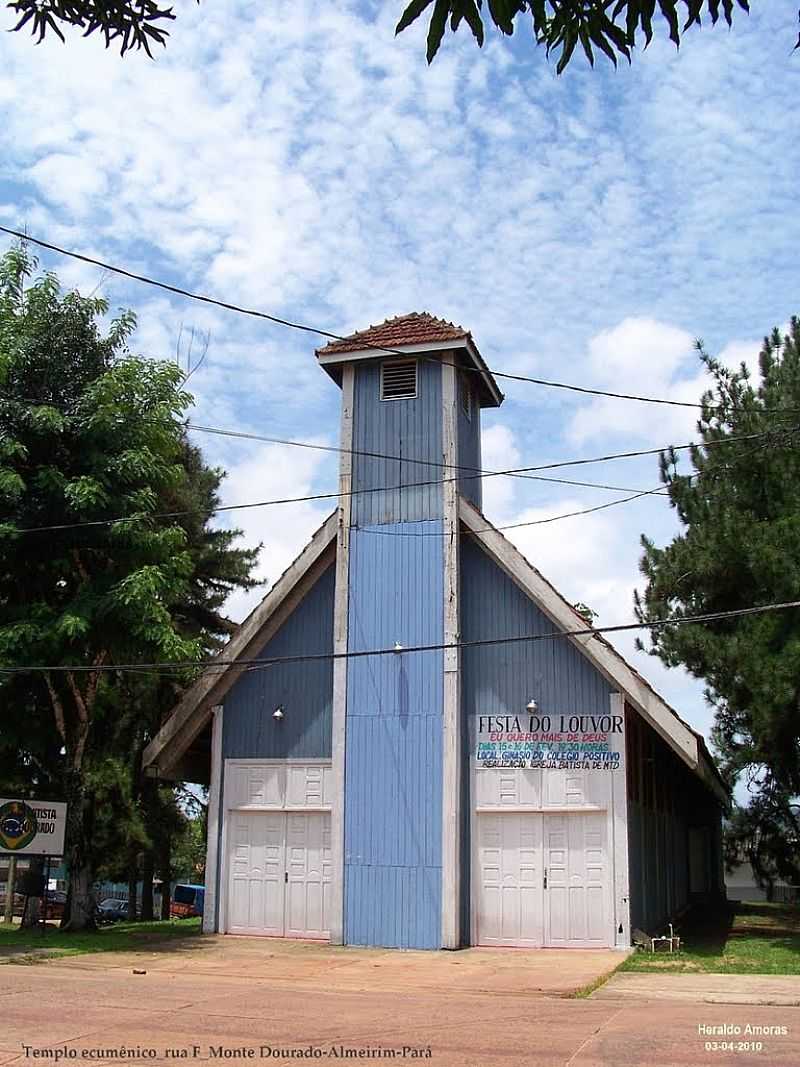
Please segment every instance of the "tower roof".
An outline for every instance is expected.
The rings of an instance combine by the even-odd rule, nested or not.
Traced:
[[[381,323],[353,333],[341,339],[335,339],[315,351],[320,363],[337,383],[341,383],[341,365],[353,359],[379,359],[395,353],[405,355],[435,351],[463,350],[464,364],[479,372],[476,376],[483,406],[497,406],[502,402],[503,396],[481,355],[469,331],[460,326],[436,317],[427,312],[413,312],[408,314],[387,319]]]
[[[464,340],[472,336],[462,327],[438,318],[426,312],[413,312],[409,314],[388,319],[382,323],[354,333],[341,340],[334,340],[317,350],[317,356],[356,351],[374,346],[391,348],[403,346],[454,340]]]

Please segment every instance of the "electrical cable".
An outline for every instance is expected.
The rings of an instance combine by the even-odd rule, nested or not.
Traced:
[[[298,497],[282,498],[231,505],[222,505],[204,512],[209,516],[223,512],[243,510],[254,508],[349,497],[378,492],[393,492],[422,487],[458,482],[457,476],[403,484],[306,495]],[[694,442],[681,445],[671,445],[660,448],[634,451],[584,459],[557,462],[536,467],[520,468],[507,471],[498,471],[484,477],[500,476],[512,473],[537,471],[662,453],[701,447],[705,448],[743,440],[751,440],[773,435],[775,431],[771,430],[755,434],[743,435],[705,442],[701,446]],[[106,519],[88,520],[72,523],[53,524],[15,529],[7,529],[5,533],[26,534],[106,526],[145,520],[170,519],[195,514],[195,509],[184,509],[170,512],[156,513],[143,513]],[[636,493],[631,499],[653,494],[658,490],[649,490]],[[604,507],[626,502],[626,499],[607,502]],[[0,524],[9,522],[8,517],[2,517]]]
[[[32,236],[22,231],[0,225],[0,231],[23,241],[32,243],[61,255],[75,259],[141,283],[155,287],[180,296],[239,314],[264,320],[283,327],[327,338],[332,341],[350,341],[352,338],[258,310],[248,308],[179,287],[65,248]],[[462,368],[483,376],[487,373],[495,377],[589,395],[646,403],[704,410],[705,406],[701,403],[615,392],[549,380],[487,368],[468,367]],[[364,340],[362,347],[381,353],[409,358],[410,353]],[[431,362],[440,362],[416,352],[413,357]],[[723,404],[708,410],[724,410]],[[773,409],[780,412],[788,409]]]
[[[613,486],[608,484],[550,477],[524,473],[529,468],[512,469],[501,471],[473,467],[463,464],[453,464],[440,461],[407,457],[361,449],[348,449],[336,446],[269,436],[246,431],[238,431],[188,422],[182,424],[188,429],[228,438],[239,439],[325,452],[355,456],[458,471],[465,475],[480,477],[505,476],[514,478],[627,493],[640,492],[630,487]],[[11,401],[38,407],[57,407],[52,402],[35,400],[30,397]],[[142,418],[145,423],[157,425],[172,426],[177,425],[167,420]]]
[[[396,656],[404,654],[526,643],[570,637],[596,637],[604,634],[719,621],[800,608],[800,601],[796,600],[662,620],[554,631],[543,634],[529,634],[498,638],[487,638],[398,647],[263,658],[221,659],[164,663],[80,665],[30,665],[22,667],[0,667],[0,674],[11,675],[26,673],[97,673],[118,671],[173,670],[243,667],[269,668],[275,665],[357,659],[371,657]]]

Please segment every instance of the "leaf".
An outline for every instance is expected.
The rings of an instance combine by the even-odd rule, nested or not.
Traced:
[[[412,0],[403,13],[395,29],[395,35],[399,34],[415,21],[434,0]]]
[[[439,48],[445,30],[449,8],[449,0],[436,0],[434,10],[429,27],[427,42],[427,49],[426,56],[428,64],[432,62]]]
[[[484,28],[480,13],[474,0],[464,0],[464,17],[470,28],[479,46],[482,47],[484,40]]]
[[[569,62],[578,40],[578,35],[576,30],[570,28],[565,32],[562,52],[556,67],[556,72],[559,76],[566,67]]]
[[[680,36],[678,16],[675,7],[675,3],[668,0],[659,0],[661,11],[668,23],[670,31],[670,38],[675,44],[677,48],[680,44]]]

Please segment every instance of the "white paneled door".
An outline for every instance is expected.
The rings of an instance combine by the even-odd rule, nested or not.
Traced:
[[[230,811],[229,816],[229,883],[227,933],[324,939],[329,936],[329,902],[331,871],[330,836],[330,814],[318,812],[300,813]]]
[[[541,833],[541,816],[510,813],[478,815],[479,892],[478,909],[478,944],[495,946],[538,947],[542,945],[542,905],[543,883]]]
[[[606,812],[544,816],[544,859],[547,870],[547,882],[545,920],[545,942],[553,947],[605,947],[611,944],[609,910],[609,868],[606,844]]]
[[[605,831],[607,816],[605,812],[553,814],[503,812],[477,815],[476,881],[477,943],[488,946],[531,947],[603,947],[613,943],[609,911],[609,870]]]

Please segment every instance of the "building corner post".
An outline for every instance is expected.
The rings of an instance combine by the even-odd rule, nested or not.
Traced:
[[[223,705],[217,705],[212,711],[211,763],[207,819],[207,842],[205,872],[205,894],[203,910],[202,929],[203,933],[213,933],[218,931],[224,922],[224,918],[218,915],[218,908],[220,895],[218,891],[219,873],[219,862],[218,847],[222,813],[220,808],[222,773],[222,743]]]
[[[345,816],[345,769],[347,684],[349,551],[353,457],[354,368],[352,364],[342,367],[342,411],[338,522],[335,575],[333,649],[335,657],[333,667],[332,726],[332,788],[331,833],[332,874],[330,929],[330,941],[334,944],[344,944]]]
[[[613,691],[610,695],[610,712],[612,716],[622,716],[624,727],[621,739],[620,766],[618,771],[610,773],[611,783],[611,832],[614,878],[613,883],[613,913],[614,929],[611,944],[620,950],[631,947],[628,833],[627,776],[626,756],[627,732],[628,727],[624,694]]]
[[[461,943],[460,915],[461,875],[461,689],[460,650],[456,647],[445,647],[443,654],[443,750],[442,841],[442,949],[458,949]],[[457,467],[458,461],[457,430],[458,391],[457,370],[452,353],[447,353],[442,361],[443,509],[444,622],[443,639],[445,646],[457,645],[460,635],[460,570]]]

